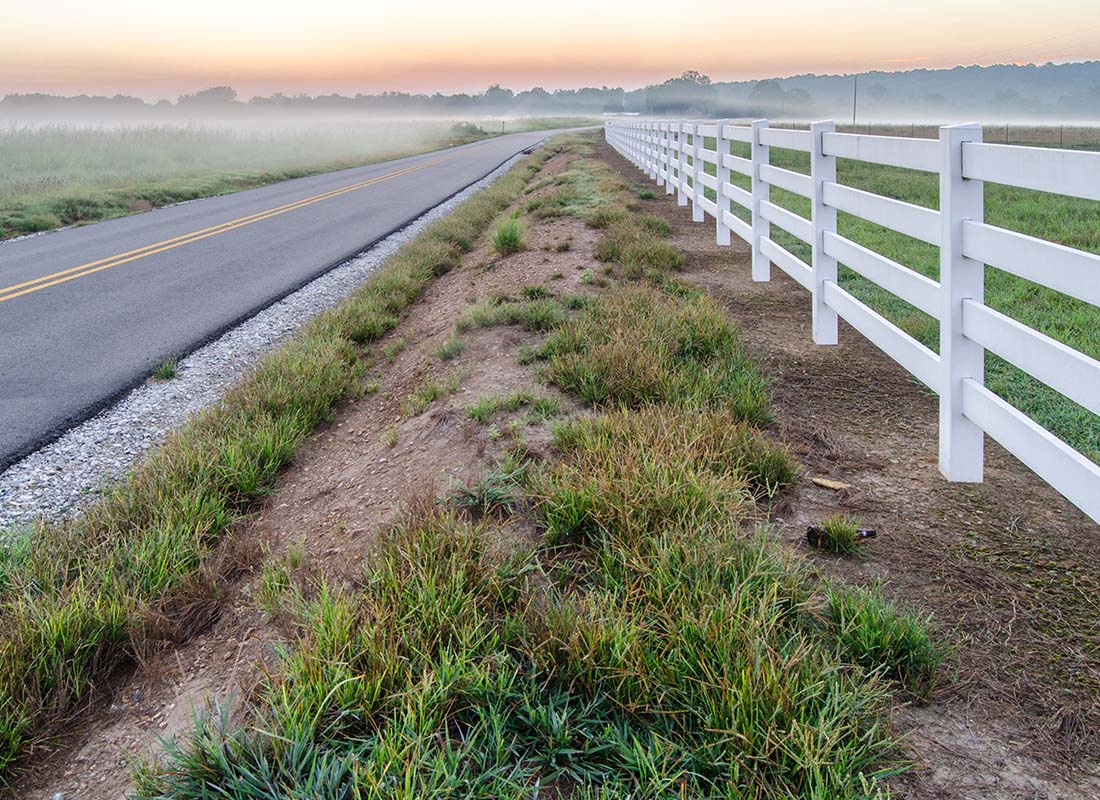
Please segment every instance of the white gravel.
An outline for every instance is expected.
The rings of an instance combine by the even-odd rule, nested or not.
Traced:
[[[94,501],[105,487],[125,475],[143,454],[194,413],[220,400],[247,369],[317,314],[332,307],[362,284],[383,261],[427,226],[514,165],[518,155],[490,174],[347,262],[341,264],[180,361],[175,378],[163,382],[151,381],[139,386],[113,406],[65,433],[58,439],[0,473],[0,530],[22,528],[39,518],[55,520],[82,509]]]

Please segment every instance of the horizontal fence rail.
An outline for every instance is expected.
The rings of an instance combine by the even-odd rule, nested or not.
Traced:
[[[1100,256],[988,224],[984,220],[984,182],[1100,201],[1100,153],[983,143],[979,125],[941,127],[938,140],[837,133],[832,122],[814,123],[809,131],[773,128],[763,119],[746,126],[723,120],[611,120],[604,127],[608,143],[692,211],[694,220],[715,219],[717,245],[730,245],[733,234],[750,244],[753,280],[767,281],[773,264],[811,293],[814,342],[836,344],[838,318],[845,321],[939,395],[939,468],[949,481],[980,482],[983,476],[984,436],[989,435],[1090,517],[1100,523],[1100,467],[984,386],[985,354],[991,352],[1090,411],[1100,415],[1100,362],[984,304],[984,265],[989,265],[1100,307]],[[836,158],[922,171],[939,175],[939,211],[837,183]],[[940,281],[935,281],[837,233],[838,210],[940,249]],[[933,351],[838,285],[838,262],[940,322],[939,354]],[[770,146],[810,154],[810,175],[785,169],[770,163]],[[772,186],[811,201],[810,219],[775,204],[769,193]],[[811,245],[811,263],[807,263],[772,239],[772,225]],[[750,178],[751,191],[729,182],[733,173]],[[749,147],[749,159],[730,153],[733,141]],[[732,212],[739,207],[749,213],[749,222]]]

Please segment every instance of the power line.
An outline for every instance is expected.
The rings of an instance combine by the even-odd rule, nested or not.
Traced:
[[[1034,53],[1033,47],[1071,36],[1075,36],[1088,33],[1095,30],[1100,30],[1100,23],[1056,35],[1016,45],[1010,48],[1000,49],[976,56],[975,61],[979,62],[1007,54],[1019,57],[1021,51]]]

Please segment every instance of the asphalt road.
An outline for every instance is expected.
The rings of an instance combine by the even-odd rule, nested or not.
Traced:
[[[288,181],[226,196],[205,199],[106,222],[0,243],[0,470],[97,412],[144,379],[168,356],[188,353],[378,240],[479,179],[517,153],[547,138],[547,131],[511,135],[393,161]]]

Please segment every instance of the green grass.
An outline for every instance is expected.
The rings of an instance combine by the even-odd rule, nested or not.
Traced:
[[[533,300],[546,299],[552,297],[552,293],[545,287],[541,285],[529,285],[522,288],[521,294],[527,300]]]
[[[823,520],[819,526],[821,536],[816,546],[820,548],[839,555],[849,555],[858,551],[860,543],[858,523],[849,517],[840,513],[834,514]]]
[[[879,587],[870,588],[831,586],[826,593],[828,622],[844,657],[868,669],[880,671],[914,698],[926,698],[933,686],[937,669],[947,654],[947,649],[932,637],[932,621],[928,616],[900,610],[895,604],[883,598]]]
[[[170,357],[163,361],[154,368],[152,375],[153,379],[165,381],[173,379],[177,375],[178,360],[174,357]]]
[[[540,150],[401,249],[369,282],[335,309],[320,316],[284,346],[264,359],[220,404],[193,419],[150,454],[146,461],[82,516],[63,523],[40,525],[26,536],[5,535],[0,550],[0,777],[7,778],[15,761],[85,703],[89,693],[167,624],[177,626],[176,635],[186,638],[191,610],[213,603],[223,578],[218,569],[233,569],[234,521],[272,488],[277,472],[291,461],[305,437],[332,413],[336,403],[358,390],[368,358],[366,347],[394,328],[402,312],[432,280],[454,266],[462,250],[459,239],[474,240],[515,199],[549,156]]]
[[[495,252],[502,256],[513,254],[525,249],[525,230],[522,222],[514,217],[508,217],[497,224],[490,241]]]
[[[636,407],[655,402],[666,402],[693,409],[721,409],[734,419],[760,425],[770,419],[765,379],[751,366],[731,323],[712,300],[698,292],[682,298],[644,284],[625,286],[615,293],[592,299],[580,313],[563,323],[547,339],[539,355],[546,361],[546,376],[563,389],[577,394],[587,402],[602,406],[617,405]]]
[[[511,513],[515,510],[522,497],[522,487],[530,465],[515,453],[510,453],[507,457],[473,484],[460,484],[454,487],[447,498],[454,507],[477,516]]]
[[[406,349],[406,340],[402,337],[398,337],[388,342],[382,347],[382,351],[387,363],[393,363],[398,355]]]
[[[491,298],[473,308],[457,321],[456,327],[459,332],[466,332],[475,328],[505,325],[518,325],[531,332],[545,332],[559,326],[566,316],[560,305],[551,299],[542,299],[516,303],[500,299]]]
[[[529,409],[525,420],[532,424],[552,418],[560,412],[560,404],[556,399],[543,395],[539,395],[529,390],[518,390],[508,394],[487,396],[481,398],[466,408],[467,416],[482,424],[487,424],[496,413],[503,410],[514,413],[523,408]]]
[[[1100,203],[993,184],[985,184],[985,219],[988,223],[1089,252],[1100,253]],[[1094,358],[1100,358],[1100,309],[997,269],[993,264],[986,269],[985,302],[993,308]],[[1100,463],[1100,418],[991,353],[986,360],[986,385],[1091,459]],[[839,159],[837,182],[929,208],[938,208],[938,176],[929,173]],[[935,280],[939,275],[939,249],[842,212],[838,215],[838,233]],[[839,284],[934,351],[938,351],[938,321],[841,265]],[[771,164],[808,174],[808,154],[771,147]],[[808,218],[810,211],[807,199],[773,187],[772,202]],[[809,264],[810,247],[773,225],[775,241]],[[734,172],[730,182],[748,190],[748,178]],[[747,146],[734,142],[730,151],[747,158]],[[747,212],[734,203],[731,211],[747,220]],[[714,174],[714,165],[705,164],[706,172]],[[715,147],[713,138],[706,146]]]
[[[458,357],[465,350],[465,343],[460,337],[455,334],[451,334],[444,341],[436,351],[437,356],[443,361],[451,361]]]
[[[454,394],[467,375],[466,370],[457,370],[439,380],[431,379],[425,379],[418,388],[407,397],[403,403],[403,411],[410,416],[415,416],[421,414],[435,401]]]

